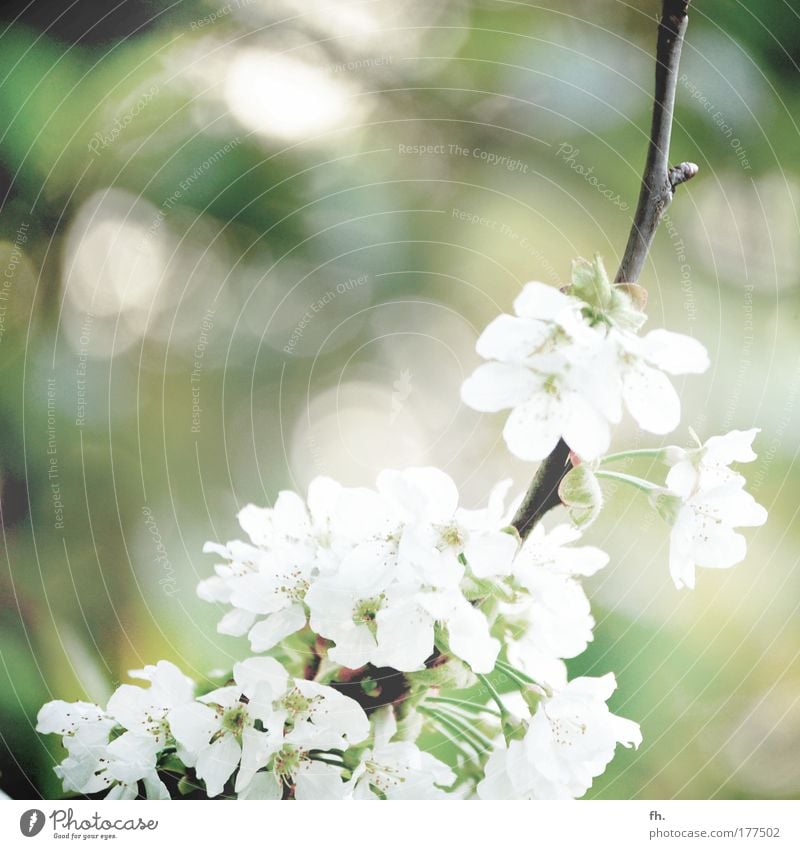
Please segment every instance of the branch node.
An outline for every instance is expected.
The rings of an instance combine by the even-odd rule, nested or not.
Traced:
[[[673,190],[683,183],[695,177],[699,171],[699,166],[691,162],[683,162],[669,169],[669,181]]]

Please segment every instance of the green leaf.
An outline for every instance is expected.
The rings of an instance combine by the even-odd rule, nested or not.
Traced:
[[[601,487],[595,475],[584,463],[573,468],[562,480],[558,491],[560,499],[567,509],[573,523],[579,527],[586,527],[593,522],[601,510],[603,503]]]
[[[572,282],[571,293],[585,302],[594,309],[602,313],[608,313],[612,305],[613,297],[613,285],[609,279],[600,255],[595,255],[593,262],[580,258],[573,261],[571,278]]]
[[[179,781],[177,787],[178,791],[181,795],[185,796],[202,789],[200,785],[186,775],[183,775]]]

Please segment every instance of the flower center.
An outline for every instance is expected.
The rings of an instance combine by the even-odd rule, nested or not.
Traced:
[[[296,716],[307,712],[311,706],[312,700],[304,696],[297,688],[294,688],[283,697],[281,704],[291,716]]]
[[[385,596],[382,592],[379,596],[363,599],[357,602],[353,609],[352,616],[353,622],[357,625],[366,625],[374,637],[377,631],[377,626],[376,617],[385,600]]]
[[[240,737],[247,721],[247,710],[245,704],[240,704],[227,710],[223,715],[221,725],[222,729],[232,734],[237,737]]]
[[[450,525],[439,528],[440,536],[440,549],[449,547],[456,548],[462,548],[464,543],[464,538],[460,528],[456,524]]]
[[[303,752],[291,745],[286,745],[274,755],[272,766],[273,773],[279,778],[291,780],[292,777],[297,771],[303,758]]]

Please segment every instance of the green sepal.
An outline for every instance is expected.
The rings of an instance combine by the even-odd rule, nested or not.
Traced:
[[[601,487],[594,473],[584,464],[580,464],[568,472],[561,481],[558,491],[560,500],[565,506],[573,523],[578,527],[588,527],[596,518],[603,506],[603,499]]]

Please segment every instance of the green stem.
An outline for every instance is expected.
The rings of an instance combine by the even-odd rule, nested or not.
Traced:
[[[520,670],[517,669],[506,662],[498,659],[496,662],[496,668],[509,676],[518,684],[525,687],[530,686],[540,686],[536,681]]]
[[[474,750],[477,754],[482,756],[492,748],[492,743],[487,737],[452,714],[444,713],[440,709],[419,707],[419,711],[444,726],[448,728]]]
[[[665,449],[661,448],[654,448],[650,449],[635,449],[611,454],[604,457],[600,460],[600,464],[602,465],[630,458],[660,458],[665,453]]]
[[[497,690],[485,674],[476,673],[476,676],[481,683],[486,687],[489,694],[493,701],[497,704],[500,713],[501,719],[505,720],[508,716],[509,712]]]
[[[491,708],[486,705],[482,705],[475,702],[448,697],[440,696],[430,696],[425,700],[429,702],[448,704],[459,707],[465,711],[476,713],[486,713],[501,719],[503,715],[498,711]]]
[[[334,766],[338,768],[345,768],[345,765],[343,761],[334,759],[329,759],[320,755],[309,753],[308,757],[311,760],[323,763]]]
[[[594,473],[596,477],[612,479],[621,481],[633,486],[643,491],[648,493],[661,488],[657,485],[643,479],[623,473],[605,470],[599,470]]]

